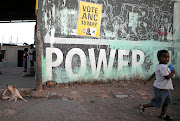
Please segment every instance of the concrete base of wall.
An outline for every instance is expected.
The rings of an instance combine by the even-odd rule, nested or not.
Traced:
[[[17,67],[17,63],[9,62],[1,62],[0,65],[0,67]]]

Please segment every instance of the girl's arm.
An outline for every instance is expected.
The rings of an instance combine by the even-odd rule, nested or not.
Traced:
[[[150,81],[151,81],[151,79],[155,77],[155,72],[143,83],[146,84]]]
[[[22,56],[27,57],[28,55],[28,53],[27,52]]]
[[[174,71],[169,74],[168,76],[163,76],[166,78],[164,79],[168,79],[172,78],[172,77],[175,73],[175,69],[173,67]]]

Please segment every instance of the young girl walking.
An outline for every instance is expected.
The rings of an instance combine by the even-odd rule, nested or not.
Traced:
[[[156,77],[156,81],[155,79],[153,86],[154,94],[155,95],[153,99],[152,99],[150,103],[146,104],[140,104],[139,106],[139,110],[141,114],[145,111],[145,108],[151,107],[162,108],[161,115],[160,113],[159,118],[166,120],[173,120],[173,118],[166,114],[167,110],[169,104],[172,104],[172,99],[169,90],[173,90],[173,86],[171,78],[175,74],[175,70],[174,68],[170,70],[170,69],[167,65],[169,61],[169,52],[166,50],[160,50],[159,52],[158,50],[157,57],[159,61],[159,64],[157,66],[155,72],[143,83],[145,84],[150,81],[153,77]]]

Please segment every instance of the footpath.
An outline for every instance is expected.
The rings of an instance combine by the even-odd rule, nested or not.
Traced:
[[[97,113],[102,113],[110,119],[115,118],[117,114],[117,120],[119,115],[121,117],[122,121],[134,121],[134,119],[140,120],[145,120],[149,119],[150,121],[154,121],[154,120],[158,121],[161,120],[157,118],[161,110],[159,109],[154,108],[146,109],[145,114],[141,116],[138,111],[139,110],[135,107],[138,105],[142,103],[149,103],[150,101],[153,97],[153,88],[152,90],[153,81],[152,81],[145,85],[141,82],[129,81],[109,81],[106,83],[99,82],[91,83],[83,83],[63,84],[59,84],[52,86],[47,86],[47,85],[43,87],[43,91],[35,91],[35,88],[21,88],[19,85],[18,89],[24,98],[31,101],[34,100],[38,99],[49,100],[58,99],[58,100],[70,102],[82,105],[89,109],[94,109],[89,112],[90,113],[94,113],[91,115],[101,115]],[[174,117],[175,120],[179,121],[180,119],[180,80],[173,80],[174,88],[175,90],[171,91],[171,92],[173,99],[173,105],[169,106],[168,110],[168,114]],[[94,105],[96,104],[97,106],[92,107],[89,103]],[[1,95],[4,89],[0,89],[0,90]],[[101,110],[97,109],[97,107],[101,109],[102,112],[97,112]],[[0,81],[0,85],[1,84],[2,80],[1,80]],[[21,103],[22,101],[17,100]],[[98,110],[94,112],[93,110]],[[3,78],[1,76],[0,78],[1,79]],[[30,78],[28,77],[23,77],[26,78]],[[31,81],[33,80],[30,77]],[[98,107],[98,106],[102,106],[103,107]],[[1,102],[4,101],[0,100]],[[115,115],[115,117],[112,116]],[[123,116],[124,119],[122,119]]]
[[[94,84],[88,84],[78,83],[71,85],[65,85],[59,84],[54,86],[48,87],[50,86],[44,86],[44,91],[35,91],[32,89],[19,89],[20,92],[26,100],[28,100],[27,104],[19,99],[16,103],[11,103],[1,100],[0,101],[4,105],[12,105],[17,104],[21,105],[25,103],[25,107],[28,104],[31,109],[32,102],[39,100],[38,104],[44,103],[44,106],[39,108],[43,108],[56,112],[51,108],[54,107],[57,111],[55,104],[51,101],[58,101],[59,106],[63,107],[63,113],[67,114],[73,110],[73,116],[78,113],[83,113],[83,116],[78,115],[78,119],[90,121],[90,120],[86,117],[90,115],[92,119],[91,121],[94,120],[98,119],[98,121],[108,121],[112,120],[117,121],[135,121],[133,120],[140,121],[161,121],[158,116],[162,110],[155,108],[150,108],[145,111],[143,115],[140,115],[136,106],[142,103],[149,103],[153,96],[152,86],[153,82],[151,82],[145,85],[139,82],[123,81],[116,82],[112,81],[111,83],[103,84],[96,83]],[[175,121],[180,121],[180,83],[178,80],[174,80],[174,84],[175,90],[171,92],[173,99],[173,105],[170,105],[168,109],[168,114],[173,116]],[[73,107],[79,105],[75,110]],[[8,111],[10,110],[10,115],[12,110],[11,107]],[[72,118],[71,115],[67,119]],[[58,108],[58,111],[62,109]],[[84,115],[84,110],[86,111]],[[80,107],[81,109],[77,109]],[[11,115],[15,115],[14,113]],[[20,109],[15,109],[18,110]]]

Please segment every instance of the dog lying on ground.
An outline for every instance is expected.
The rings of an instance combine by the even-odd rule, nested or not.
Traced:
[[[3,100],[7,100],[8,98],[8,101],[12,101],[16,102],[19,97],[21,99],[26,102],[28,101],[26,100],[21,96],[19,92],[15,87],[11,85],[7,85],[7,89],[3,92],[2,97]]]

